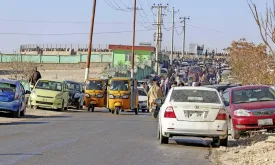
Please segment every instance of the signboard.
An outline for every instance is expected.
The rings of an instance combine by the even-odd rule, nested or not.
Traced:
[[[196,55],[197,53],[197,46],[199,45],[195,44],[191,44],[193,43],[189,44],[189,53],[194,54]]]
[[[153,44],[149,42],[141,42],[140,41],[139,46],[151,46]]]

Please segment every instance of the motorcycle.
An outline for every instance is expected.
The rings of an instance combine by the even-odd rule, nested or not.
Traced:
[[[162,100],[160,99],[156,99],[154,103],[153,104],[152,111],[153,109],[152,114],[155,119],[156,118],[158,117],[159,111],[162,104]]]

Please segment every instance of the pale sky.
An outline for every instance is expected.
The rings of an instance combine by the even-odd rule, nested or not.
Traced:
[[[229,46],[232,41],[244,38],[259,44],[261,40],[256,24],[248,7],[246,0],[138,0],[137,6],[141,9],[137,13],[138,19],[136,37],[136,46],[141,42],[153,42],[153,34],[156,30],[153,24],[156,19],[155,12],[151,10],[151,6],[155,3],[169,4],[169,9],[165,12],[163,32],[163,39],[162,48],[166,47],[170,50],[171,35],[171,31],[167,31],[171,26],[171,11],[172,7],[179,11],[175,16],[176,27],[175,38],[175,44],[176,50],[181,50],[182,40],[182,29],[179,17],[190,16],[190,20],[187,21],[186,38],[187,45],[190,43],[204,44],[208,48],[221,50]],[[3,53],[10,53],[15,50],[18,50],[21,44],[80,44],[85,45],[88,43],[92,6],[93,0],[80,0],[76,1],[68,0],[1,0],[0,11],[0,51]],[[109,44],[124,44],[131,45],[132,41],[132,22],[133,16],[132,11],[127,9],[126,7],[132,8],[133,0],[98,0],[96,15],[95,33],[93,43],[106,45]],[[265,8],[265,3],[271,0],[255,0],[261,9]]]

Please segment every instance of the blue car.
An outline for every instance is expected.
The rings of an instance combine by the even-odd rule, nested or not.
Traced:
[[[32,93],[29,91],[25,91],[24,87],[23,86],[20,82],[19,80],[14,80],[0,79],[0,111],[5,111],[12,112],[14,117],[20,118],[18,117],[23,116],[24,116],[26,111],[27,103],[25,95]]]

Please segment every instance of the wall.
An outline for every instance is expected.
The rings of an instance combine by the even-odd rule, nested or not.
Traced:
[[[3,62],[20,61],[25,62],[30,61],[36,63],[77,63],[86,62],[87,58],[87,55],[69,55],[71,56],[65,55],[48,55],[42,56],[44,55],[22,55],[4,54],[0,54],[0,62],[3,63]],[[113,60],[112,54],[108,53],[107,54],[101,53],[96,53],[98,54],[93,54],[92,53],[90,62],[95,62],[112,63],[112,58]]]
[[[133,51],[117,50],[113,50],[113,64],[116,65],[121,61],[124,62],[126,62],[125,59],[126,54],[131,54],[132,52]],[[151,55],[152,52],[146,51],[137,50],[136,52],[135,50],[135,61],[137,61],[139,55],[143,55],[141,56],[145,59],[143,60],[148,60]]]

